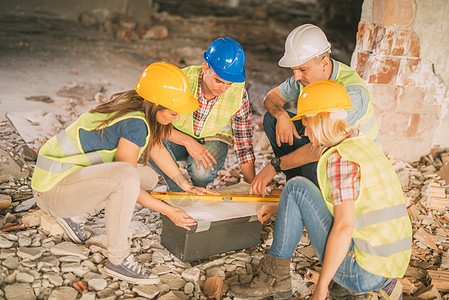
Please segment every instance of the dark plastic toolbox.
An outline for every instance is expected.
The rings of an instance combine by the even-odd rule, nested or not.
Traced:
[[[165,200],[170,204],[179,207],[196,220],[197,224],[191,227],[190,231],[177,226],[167,217],[162,215],[162,223],[161,244],[176,256],[183,261],[194,261],[225,252],[253,247],[259,243],[261,234],[262,224],[258,221],[256,213],[261,206],[268,202],[237,202],[197,201],[194,203],[187,201],[186,202]]]

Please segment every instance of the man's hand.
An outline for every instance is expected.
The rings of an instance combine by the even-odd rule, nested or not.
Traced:
[[[277,174],[274,168],[271,164],[267,164],[262,171],[257,174],[251,184],[250,187],[249,193],[252,194],[258,194],[264,196],[265,196],[265,189],[267,185],[273,177]]]
[[[277,119],[276,130],[276,141],[278,146],[281,147],[281,143],[288,143],[291,147],[293,144],[294,137],[301,139],[301,137],[297,131],[295,126],[292,121],[291,122],[288,114],[283,114]]]
[[[201,163],[203,164],[205,171],[214,170],[213,164],[217,164],[217,162],[214,156],[210,153],[208,149],[196,141],[192,139],[185,147],[190,155],[195,161],[196,166],[198,172],[200,169]]]
[[[187,230],[191,230],[189,226],[192,226],[196,224],[196,222],[193,218],[189,216],[181,209],[173,206],[169,213],[167,213],[167,217],[177,226],[181,227]]]
[[[271,217],[276,215],[278,206],[278,204],[272,204],[268,205],[263,205],[259,210],[257,213],[258,220],[263,224]]]

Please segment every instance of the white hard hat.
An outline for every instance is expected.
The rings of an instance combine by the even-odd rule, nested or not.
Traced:
[[[331,45],[328,41],[323,31],[317,26],[310,24],[304,24],[294,29],[288,36],[285,43],[285,52],[278,64],[282,67],[286,67],[290,68],[298,66],[323,53],[330,52]]]

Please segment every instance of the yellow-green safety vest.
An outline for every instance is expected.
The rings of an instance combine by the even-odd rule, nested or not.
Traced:
[[[365,85],[363,81],[357,72],[348,66],[340,62],[331,60],[336,63],[333,64],[334,68],[337,67],[337,70],[333,70],[337,73],[335,81],[339,83],[346,88],[352,85],[357,85],[366,90],[369,96],[369,100],[367,105],[367,109],[364,115],[357,121],[355,125],[360,131],[360,133],[365,135],[375,142],[376,144],[381,145],[379,128],[375,117],[373,104],[372,103],[373,95]],[[301,84],[301,90],[304,88]]]
[[[412,232],[411,224],[405,204],[399,180],[391,164],[376,144],[365,136],[361,136],[347,139],[329,149],[323,154],[318,163],[317,176],[322,195],[330,212],[334,215],[334,206],[327,173],[327,160],[336,149],[342,157],[359,165],[361,173],[360,180],[360,190],[358,198],[354,201],[355,209],[354,227],[352,237],[356,261],[364,270],[377,275],[390,278],[398,278],[404,275],[409,263],[411,254]]]
[[[109,114],[95,113],[84,113],[73,123],[45,143],[40,150],[32,178],[31,185],[33,189],[39,192],[44,192],[51,189],[61,180],[68,175],[84,167],[114,161],[116,156],[117,148],[110,150],[101,150],[85,153],[82,148],[79,132],[82,129],[89,131],[95,130],[102,121],[109,118],[113,113]],[[146,123],[148,134],[150,131],[148,124],[143,112],[137,111],[122,116],[114,120],[106,126],[111,126],[120,121],[132,118],[140,118]],[[139,157],[144,152],[149,141],[149,133],[146,138],[146,143],[139,151]]]
[[[174,127],[178,130],[193,137],[200,138],[212,136],[219,134],[230,136],[232,136],[231,117],[241,108],[245,82],[241,83],[232,83],[230,87],[221,95],[219,100],[214,104],[206,119],[200,134],[199,136],[195,136],[193,126],[193,113],[187,114],[181,114],[180,118],[173,122]],[[198,78],[201,71],[201,66],[193,66],[182,69],[189,81],[191,94],[197,97],[198,91]]]

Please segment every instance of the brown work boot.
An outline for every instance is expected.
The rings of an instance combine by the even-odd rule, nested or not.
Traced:
[[[329,288],[329,295],[332,300],[368,300],[377,299],[377,297],[373,298],[374,294],[375,293],[357,293],[347,289],[332,281]]]
[[[264,299],[270,297],[274,299],[288,299],[292,294],[292,290],[290,272],[290,259],[282,259],[274,257],[270,254],[266,254],[261,260],[258,269],[258,273],[248,285],[235,285],[231,287],[231,292],[236,296],[248,299]]]

